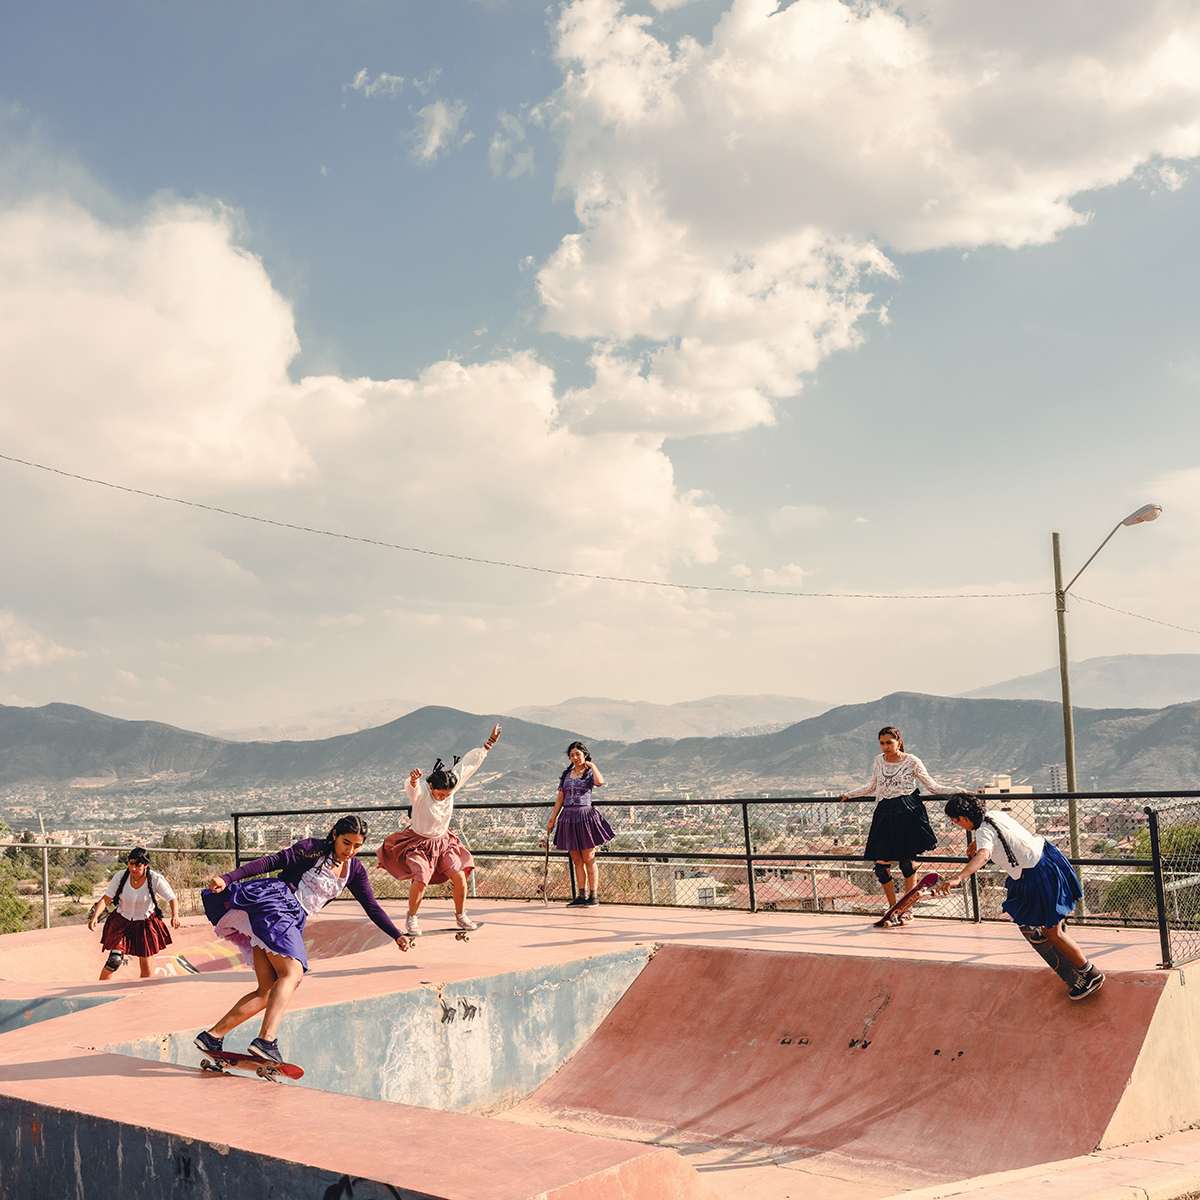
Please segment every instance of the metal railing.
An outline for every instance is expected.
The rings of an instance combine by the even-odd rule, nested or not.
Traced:
[[[880,913],[885,904],[881,886],[862,854],[874,799],[841,803],[834,797],[738,798],[611,801],[598,805],[617,832],[614,841],[598,850],[602,900],[622,903],[734,909]],[[1172,791],[1006,794],[982,797],[987,807],[1004,810],[1069,853],[1066,804],[1072,797],[1081,811],[1082,842],[1091,851],[1071,859],[1084,887],[1078,920],[1086,924],[1158,927],[1166,940],[1165,895],[1183,904],[1192,897],[1186,888],[1157,887],[1149,799],[1195,805],[1200,821],[1200,792]],[[545,857],[540,844],[551,802],[457,803],[451,826],[470,848],[477,866],[470,878],[472,895],[487,898],[540,899]],[[407,821],[408,805],[371,805],[351,809],[313,808],[233,813],[235,853],[238,864],[273,852],[304,836],[320,836],[346,811],[364,816],[373,830],[362,853],[378,896],[402,899],[408,887],[370,864],[381,838]],[[1004,920],[1005,873],[990,866],[972,877],[969,888],[920,903],[922,916],[971,921]],[[917,860],[931,869],[966,862],[964,835],[940,814],[943,797],[926,797],[939,846]],[[573,899],[578,885],[568,855],[551,848],[547,894],[550,899]],[[1200,954],[1199,916],[1192,931]],[[450,894],[446,884],[426,895]]]
[[[0,934],[21,931],[32,928],[85,923],[90,909],[121,865],[116,860],[136,847],[132,844],[115,846],[90,843],[63,843],[39,839],[34,841],[0,841]],[[165,876],[174,888],[181,916],[203,914],[200,892],[210,876],[231,870],[235,862],[235,851],[214,848],[186,849],[148,847],[151,868]],[[64,855],[87,856],[88,861],[69,864],[51,863]],[[24,862],[32,871],[32,877],[13,868]],[[37,905],[33,897],[40,894],[41,920],[37,920]],[[21,886],[36,880],[32,891]]]

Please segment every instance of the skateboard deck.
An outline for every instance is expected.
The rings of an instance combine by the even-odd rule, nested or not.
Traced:
[[[910,910],[918,899],[932,894],[932,887],[937,884],[939,877],[936,873],[929,873],[922,877],[914,887],[907,892],[873,925],[877,928],[885,928],[893,926],[899,917]]]
[[[1069,987],[1074,986],[1079,974],[1072,965],[1061,957],[1046,937],[1043,929],[1036,927],[1020,927],[1021,933],[1048,965]]]
[[[543,879],[539,889],[541,893],[544,905],[549,906],[548,889],[548,879],[550,848],[550,840],[548,834],[543,841],[545,852]]]
[[[265,1079],[278,1082],[277,1076],[281,1074],[296,1081],[304,1075],[303,1069],[291,1063],[277,1063],[246,1054],[222,1051],[218,1052],[206,1052],[200,1063],[202,1070],[230,1074],[230,1068],[252,1072]]]
[[[465,930],[454,927],[447,927],[429,930],[416,935],[407,933],[404,935],[409,941],[411,945],[425,937],[449,934],[453,934],[456,940],[469,941],[470,935],[483,926],[485,922],[475,922],[475,930]]]

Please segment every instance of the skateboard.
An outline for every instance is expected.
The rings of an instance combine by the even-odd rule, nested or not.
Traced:
[[[202,1070],[218,1073],[231,1074],[231,1068],[253,1072],[260,1077],[278,1083],[278,1076],[282,1074],[294,1080],[300,1079],[304,1074],[303,1068],[289,1063],[277,1063],[246,1054],[221,1051],[207,1053],[200,1065]]]
[[[915,886],[911,889],[873,925],[877,928],[884,928],[893,927],[899,924],[899,918],[913,907],[918,899],[932,894],[932,890],[939,880],[939,876],[933,872],[922,877]]]
[[[454,927],[446,927],[423,932],[417,935],[405,933],[405,937],[409,939],[410,945],[424,937],[448,934],[453,934],[456,940],[465,941],[470,941],[470,935],[476,930],[465,930]],[[475,929],[482,928],[485,922],[475,922]]]
[[[1027,927],[1021,926],[1020,930],[1022,934],[1035,950],[1068,987],[1073,987],[1078,980],[1078,973],[1074,967],[1061,957],[1046,937],[1044,930],[1039,927]]]
[[[545,853],[543,880],[539,890],[541,892],[544,905],[549,906],[548,889],[548,877],[550,850],[550,840],[548,834],[543,841]]]

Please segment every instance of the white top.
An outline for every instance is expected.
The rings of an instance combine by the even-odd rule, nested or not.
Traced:
[[[118,909],[121,916],[129,921],[140,921],[146,919],[154,912],[145,880],[140,887],[134,887],[132,876],[127,882],[121,894]],[[153,881],[155,894],[160,901],[168,903],[177,897],[165,878],[158,872],[151,870],[147,873]],[[111,878],[104,895],[110,899],[115,897],[124,869]]]
[[[976,851],[989,850],[992,863],[1001,867],[1014,879],[1020,878],[1023,870],[1034,867],[1042,859],[1046,839],[1030,832],[1012,817],[1004,812],[988,810],[985,814],[1003,833],[1017,861],[1016,867],[1010,864],[1003,845],[992,828],[984,822],[975,833]]]
[[[486,747],[480,747],[470,751],[452,768],[459,781],[455,789],[441,801],[435,801],[425,778],[419,779],[415,787],[410,782],[406,782],[406,790],[408,798],[413,807],[409,828],[421,836],[432,838],[440,837],[447,832],[452,814],[455,794],[480,767],[487,755]]]
[[[862,797],[874,794],[878,800],[911,794],[918,786],[918,781],[930,794],[953,795],[961,789],[954,787],[941,787],[931,778],[920,759],[914,755],[905,753],[899,763],[887,763],[881,753],[876,757],[871,781],[864,787],[844,793],[849,798]]]
[[[313,915],[341,893],[348,883],[350,870],[348,865],[345,875],[340,877],[336,874],[328,857],[323,857],[302,875],[295,895],[298,902],[307,914]]]

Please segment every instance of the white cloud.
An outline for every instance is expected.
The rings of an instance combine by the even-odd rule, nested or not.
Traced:
[[[404,138],[413,144],[409,155],[419,162],[430,163],[449,150],[464,146],[474,135],[469,131],[459,140],[457,131],[467,115],[467,105],[461,101],[450,102],[439,100],[418,110],[416,123]]]
[[[405,81],[403,77],[382,72],[372,80],[369,76],[369,72],[364,68],[358,72],[351,83],[342,85],[342,91],[359,90],[368,98],[376,95],[395,96],[402,92]],[[424,91],[418,83],[419,88]]]
[[[532,172],[534,155],[532,147],[527,144],[525,127],[520,118],[501,110],[498,114],[499,129],[494,133],[489,149],[489,165],[494,176],[506,175],[511,180],[526,172]],[[508,166],[510,155],[513,162]]]
[[[0,670],[10,673],[17,670],[41,667],[60,660],[84,657],[82,652],[59,645],[49,638],[35,630],[11,611],[0,611]]]
[[[797,530],[813,528],[825,521],[829,515],[827,509],[816,505],[789,505],[777,509],[770,515],[768,522],[771,532],[778,536]]]
[[[778,12],[776,0],[734,0],[705,46],[686,36],[672,46],[653,33],[651,17],[627,12],[618,0],[575,0],[560,11],[556,50],[566,77],[554,104],[564,147],[559,182],[573,194],[582,232],[566,237],[537,276],[550,331],[596,341],[597,385],[571,394],[568,414],[589,428],[656,429],[676,434],[733,430],[771,422],[775,400],[795,393],[824,357],[861,340],[856,323],[869,306],[869,277],[893,273],[884,250],[1040,244],[1088,218],[1071,199],[1153,166],[1163,187],[1178,186],[1180,160],[1200,154],[1200,16],[1169,0],[1134,6],[1109,2],[1087,11],[1022,2],[995,7],[940,0],[912,12],[892,4],[799,0]]]

